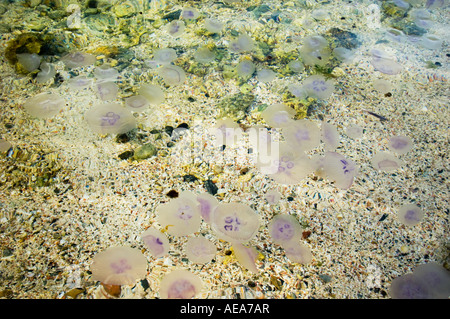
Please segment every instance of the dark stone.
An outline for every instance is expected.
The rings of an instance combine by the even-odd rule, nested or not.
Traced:
[[[135,152],[127,150],[129,151],[126,151],[118,155],[118,156],[121,160],[125,160],[130,158],[135,154],[133,153]]]
[[[125,143],[129,142],[130,138],[127,133],[122,133],[124,134],[118,134],[116,137],[116,142],[119,143]]]
[[[63,77],[60,73],[56,73],[54,77],[54,82],[53,87],[58,87],[64,82],[64,78]]]
[[[164,16],[163,15],[163,19],[165,19],[169,21],[178,20],[180,17],[181,11],[183,10],[179,9],[181,10],[177,10],[169,13]]]
[[[96,0],[88,0],[86,5],[88,9],[89,8],[97,8],[98,4],[98,1]]]
[[[198,180],[198,178],[196,176],[189,174],[183,176],[183,181],[186,182],[194,182]]]
[[[148,289],[149,287],[150,289],[149,281],[148,283],[147,279],[144,279],[140,281],[141,285],[144,289],[144,291]]]
[[[165,132],[170,136],[171,136],[174,129],[172,126],[168,126],[164,127],[164,132]]]
[[[331,276],[324,274],[320,274],[318,275],[320,279],[326,283],[330,282],[332,278]]]
[[[173,190],[169,191],[166,195],[171,198],[176,198],[180,195],[179,194],[176,190]]]
[[[182,123],[178,125],[177,128],[182,128],[189,129],[189,125],[186,123]]]
[[[259,19],[262,15],[263,14],[270,11],[271,10],[269,6],[265,4],[263,4],[258,6],[252,10],[254,15],[255,15],[255,18]]]
[[[326,36],[328,36],[334,44],[334,47],[343,47],[350,50],[354,49],[360,46],[362,42],[358,40],[358,36],[354,33],[337,28],[330,28],[332,29],[328,30]]]
[[[204,186],[209,194],[214,195],[217,193],[218,189],[218,187],[209,179],[205,181]]]
[[[427,31],[427,30],[423,28],[418,26],[412,21],[408,21],[404,19],[400,19],[393,22],[392,25],[393,28],[398,29],[404,32],[406,35],[421,36],[428,32]]]

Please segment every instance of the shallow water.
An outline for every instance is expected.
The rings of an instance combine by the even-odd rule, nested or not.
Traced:
[[[196,1],[189,4],[201,14],[191,21],[178,17],[185,1],[75,1],[29,0],[0,2],[1,59],[0,188],[0,297],[5,298],[158,298],[162,277],[176,269],[186,269],[200,278],[204,285],[197,298],[346,298],[389,299],[391,280],[413,271],[418,265],[434,262],[449,269],[448,184],[449,6],[426,8],[426,1],[321,1],[317,0],[279,1]],[[313,169],[290,185],[270,175],[270,170],[262,171],[251,155],[250,129],[268,126],[261,113],[268,105],[286,103],[292,121],[305,117],[319,128],[322,121],[332,124],[340,135],[336,151],[356,163],[359,172],[348,189]],[[169,254],[154,259],[140,237],[148,228],[164,229],[157,219],[157,208],[185,191],[196,194],[213,193],[218,202],[238,202],[249,206],[260,217],[260,228],[247,244],[258,251],[252,272],[236,259],[230,242],[220,240],[209,223],[202,221],[197,231],[184,237],[167,234],[170,244]],[[147,275],[113,293],[92,278],[91,267],[95,255],[113,246],[128,246],[139,249],[148,261]],[[128,133],[92,129],[84,114],[98,104],[117,103],[124,106],[125,99],[137,95],[142,84],[158,85],[165,94],[143,109],[122,108],[131,115],[124,124],[112,117],[100,118],[99,126],[117,122]],[[313,259],[305,263],[293,262],[282,246],[273,243],[267,227],[276,214],[291,214],[304,227],[298,244],[309,248]],[[404,154],[391,153],[403,164],[391,171],[376,171],[372,159],[376,153],[387,151],[390,136],[405,135],[413,140],[413,148]],[[65,103],[57,114],[42,118],[31,115],[24,106],[28,99],[46,91],[63,97]],[[202,265],[190,262],[184,250],[188,237],[204,236],[218,247],[214,259]],[[28,72],[17,61],[16,54],[35,53],[56,70],[47,81],[37,80],[39,69]],[[334,84],[331,95],[313,95],[310,90],[288,91],[293,84],[298,90],[307,78],[318,74]],[[242,137],[233,145],[216,144],[215,128],[224,116]],[[396,217],[401,205],[416,204],[425,214],[416,226],[405,226]],[[80,50],[96,57],[87,65],[69,68],[61,57]],[[221,34],[208,33],[204,27],[206,17],[223,22]],[[310,36],[324,37],[325,46],[318,51],[304,47]],[[236,67],[240,61],[251,61],[256,71],[248,75],[237,74]],[[154,61],[154,51],[172,47],[178,56],[164,58]],[[97,92],[104,83],[116,83],[117,93],[114,97]],[[325,145],[321,142],[306,152],[308,159],[325,154]],[[214,61],[196,59],[196,50],[206,48],[215,54]],[[186,75],[171,71],[169,80],[161,74],[165,64],[180,67]],[[167,27],[173,21],[184,21],[185,27],[179,36]],[[271,69],[277,76],[267,81],[258,77],[257,70]],[[252,39],[253,45],[236,40],[243,33]],[[288,63],[299,60],[306,67],[289,69]],[[284,131],[273,126],[272,136]]]

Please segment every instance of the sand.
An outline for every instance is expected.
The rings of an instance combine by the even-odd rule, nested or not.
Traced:
[[[140,43],[130,49],[134,54],[127,68],[120,74],[118,103],[145,82],[163,86],[167,98],[161,106],[136,114],[138,137],[119,144],[114,135],[101,136],[91,131],[83,117],[84,112],[100,101],[95,92],[95,86],[78,91],[69,88],[66,81],[74,75],[59,61],[54,61],[57,70],[64,80],[61,85],[35,83],[30,76],[19,75],[1,54],[1,113],[0,136],[22,151],[0,157],[0,297],[13,299],[111,298],[99,282],[91,280],[90,265],[95,254],[112,246],[128,246],[140,249],[148,260],[148,274],[144,280],[122,288],[118,298],[158,298],[160,281],[164,275],[175,269],[187,269],[203,280],[203,289],[197,298],[256,298],[375,299],[390,298],[389,287],[394,278],[413,271],[417,265],[434,261],[449,268],[448,105],[448,16],[448,8],[431,10],[434,25],[429,31],[445,40],[440,50],[425,49],[413,41],[375,43],[384,37],[385,24],[370,17],[367,7],[374,1],[332,1],[322,5],[313,1],[302,7],[290,2],[283,7],[276,0],[272,5],[294,19],[290,25],[271,20],[268,24],[280,39],[289,34],[295,38],[322,33],[334,25],[354,32],[363,40],[352,62],[341,64],[334,91],[330,98],[317,102],[310,118],[318,124],[324,119],[337,127],[342,139],[337,151],[358,163],[360,172],[350,189],[344,190],[335,187],[331,181],[311,174],[298,184],[289,186],[277,184],[243,159],[233,160],[233,153],[223,157],[214,148],[207,129],[215,125],[216,106],[222,97],[239,92],[237,81],[223,79],[217,68],[203,77],[188,73],[184,85],[165,87],[153,69],[142,62],[151,58],[151,43],[156,42],[161,47],[179,46],[189,53],[204,40],[191,31],[177,40],[167,37],[162,29],[142,35]],[[256,263],[259,274],[251,273],[240,265],[230,253],[231,244],[217,239],[208,224],[203,223],[196,236],[203,236],[216,243],[217,253],[213,261],[201,266],[190,262],[183,251],[187,238],[170,236],[171,250],[168,256],[153,259],[139,236],[150,227],[161,228],[155,220],[155,208],[171,199],[166,195],[170,190],[206,193],[204,182],[210,178],[218,188],[216,196],[220,201],[246,203],[260,215],[263,225],[249,244],[263,255]],[[314,259],[306,265],[293,263],[286,257],[282,248],[271,242],[266,226],[274,215],[283,213],[293,214],[305,228],[302,243],[310,248]],[[405,165],[393,172],[376,171],[369,162],[376,152],[387,150],[388,138],[393,135],[407,135],[413,139],[414,148],[400,157]],[[262,26],[246,8],[245,4],[218,9],[218,5],[198,7],[204,14],[231,21],[227,26],[257,34]],[[35,94],[48,91],[63,95],[66,107],[56,116],[44,120],[32,118],[22,108],[24,101]],[[255,96],[255,105],[282,103],[280,91],[290,83],[301,83],[307,75],[303,73],[261,83],[254,77],[248,81]],[[83,26],[79,30],[63,32],[89,51],[107,45],[121,45],[121,41],[131,41],[123,34],[96,33]],[[393,53],[403,68],[398,75],[386,75],[374,70],[368,52],[375,46]],[[413,227],[404,226],[397,219],[398,208],[405,203],[417,203],[425,213],[422,222]],[[117,155],[148,142],[160,148],[157,156],[142,161],[120,160]],[[175,147],[166,147],[171,138],[166,133],[152,134],[151,129],[163,130],[166,125],[176,127],[182,123],[189,123],[189,132],[175,141]],[[24,29],[1,33],[1,52],[9,42],[32,25],[34,15],[24,21]],[[2,19],[2,23],[13,24],[28,11],[18,5],[11,6]],[[60,167],[48,186],[35,186],[44,167]],[[391,82],[390,96],[375,90],[372,84],[377,78]],[[345,135],[345,128],[355,123],[364,129],[363,137],[354,139]],[[308,22],[313,11],[321,7],[330,14],[326,20]],[[275,189],[282,195],[278,203],[268,204],[264,194]],[[198,181],[184,182],[183,175],[196,174]],[[364,111],[369,110],[388,118],[384,122]],[[75,71],[80,74],[92,74],[92,66]],[[114,58],[100,57],[99,62],[115,63]],[[442,65],[434,69],[427,68],[426,61]],[[215,41],[222,44],[231,37],[227,34]],[[155,11],[148,10],[142,16],[149,19]],[[320,145],[313,153],[324,153]],[[192,151],[192,140],[199,148]],[[285,47],[298,45],[295,41]]]

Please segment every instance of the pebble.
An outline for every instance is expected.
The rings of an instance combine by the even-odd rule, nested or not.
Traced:
[[[183,177],[183,181],[186,182],[194,182],[199,179],[194,175],[188,174],[189,175],[184,175]]]
[[[208,179],[204,182],[204,186],[209,194],[213,195],[217,194],[218,188],[212,181]]]
[[[149,158],[156,155],[157,153],[157,149],[153,144],[149,143],[147,143],[137,148],[134,152],[134,159],[139,160],[141,160]]]

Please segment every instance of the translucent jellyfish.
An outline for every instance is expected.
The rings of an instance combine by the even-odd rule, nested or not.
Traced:
[[[441,48],[443,42],[442,38],[439,37],[435,35],[427,34],[423,36],[421,41],[420,42],[422,46],[428,49],[435,50]]]
[[[363,133],[363,128],[360,126],[356,124],[349,124],[346,128],[346,135],[351,138],[353,139],[357,139],[362,137]]]
[[[386,30],[386,35],[392,40],[396,42],[403,42],[405,39],[405,35],[402,31],[394,28],[390,28]]]
[[[405,154],[411,150],[413,146],[413,143],[411,138],[407,136],[393,136],[389,139],[388,146],[391,151],[395,152],[400,155]]]
[[[388,152],[377,152],[373,157],[371,161],[371,163],[374,168],[378,170],[387,172],[391,172],[399,168],[403,165],[403,162],[392,154]]]
[[[41,71],[37,74],[36,78],[36,82],[39,83],[44,83],[51,79],[52,78],[54,78],[56,74],[56,70],[53,64],[48,63],[44,61],[40,65],[40,69]]]
[[[304,65],[313,66],[324,66],[329,60],[331,56],[331,50],[327,48],[319,49],[314,50],[312,49],[305,48],[303,45],[300,49],[300,55],[304,64]]]
[[[286,257],[290,259],[293,262],[303,264],[308,264],[312,259],[312,254],[310,248],[305,245],[301,243],[295,241],[291,241],[282,245],[285,251]]]
[[[125,105],[129,110],[135,112],[139,112],[143,111],[148,108],[149,104],[148,100],[143,96],[141,95],[136,95],[134,96],[128,97],[124,99]]]
[[[299,151],[307,152],[318,146],[320,142],[321,133],[319,128],[316,123],[310,120],[305,119],[301,119],[293,122],[289,125],[283,128],[283,134],[285,137],[287,143],[293,148]]]
[[[75,68],[87,66],[94,64],[96,61],[96,57],[93,55],[88,53],[80,52],[74,52],[66,55],[61,58],[61,59],[68,68]]]
[[[371,62],[375,69],[376,70],[380,72],[385,74],[394,75],[400,73],[403,68],[399,63],[393,60],[377,58],[372,58]]]
[[[426,3],[426,8],[429,9],[433,9],[443,7],[446,5],[446,1],[444,0],[427,0]]]
[[[194,59],[199,63],[205,64],[210,63],[215,60],[215,53],[211,50],[205,46],[203,47],[198,48],[194,54]]]
[[[378,91],[381,93],[385,94],[391,91],[393,87],[393,84],[389,81],[382,79],[375,79],[373,82],[373,87]]]
[[[259,254],[255,247],[248,247],[238,243],[232,245],[234,253],[234,254],[238,262],[245,268],[254,273],[258,273],[258,270],[255,263],[257,259]]]
[[[31,72],[37,69],[40,65],[42,57],[35,53],[20,53],[16,55],[19,63],[27,72]]]
[[[186,76],[184,70],[180,67],[173,65],[166,65],[164,66],[158,70],[158,75],[162,77],[164,81],[167,85],[180,85],[184,83],[186,79]]]
[[[242,130],[239,125],[233,120],[228,118],[224,118],[217,121],[215,126],[212,130],[212,132],[215,136],[215,146],[229,145],[233,145],[242,138]]]
[[[299,153],[292,145],[285,142],[279,142],[279,156],[277,160],[271,161],[270,167],[262,166],[258,163],[257,167],[261,172],[266,174],[276,182],[285,185],[290,185],[299,183],[302,180],[309,174],[313,172],[313,164],[306,154]]]
[[[308,97],[308,92],[306,88],[302,85],[297,84],[293,83],[294,84],[289,84],[287,87],[288,90],[291,94],[300,99],[306,99],[307,95]]]
[[[244,78],[248,78],[252,76],[255,71],[255,67],[254,63],[248,60],[243,60],[237,64],[236,69],[237,75]]]
[[[417,276],[412,273],[397,277],[391,283],[390,290],[390,294],[391,298],[396,299],[431,299],[432,295],[429,289],[426,284],[421,278]]]
[[[320,49],[327,47],[328,43],[328,42],[323,36],[317,35],[312,35],[307,37],[303,40],[304,46],[305,46],[309,49],[315,50]]]
[[[202,287],[202,282],[200,278],[196,275],[186,270],[174,270],[168,274],[161,280],[159,294],[160,292],[160,298],[165,299],[189,299],[194,297],[201,291]]]
[[[241,34],[235,39],[229,42],[229,50],[234,53],[239,53],[248,52],[252,50],[254,46],[254,42],[252,38],[246,34]]]
[[[321,131],[322,133],[321,138],[324,143],[324,147],[325,151],[333,151],[339,146],[340,140],[340,136],[335,125],[326,122],[322,122],[321,127]]]
[[[163,49],[159,49],[155,50],[154,55],[154,61],[161,64],[166,65],[170,64],[172,62],[177,59],[177,54],[175,50],[171,48],[161,48]]]
[[[334,90],[334,84],[333,80],[325,80],[325,77],[321,75],[312,75],[303,81],[303,86],[306,90],[309,96],[319,99],[326,99],[331,96]]]
[[[299,73],[303,71],[304,71],[305,68],[302,62],[298,60],[291,60],[287,65],[289,69],[290,70],[295,73]]]
[[[104,284],[115,285],[133,285],[139,280],[145,278],[147,271],[147,261],[144,255],[140,251],[139,249],[122,246],[111,247],[95,255],[91,264],[92,278]]]
[[[183,8],[180,14],[180,18],[188,20],[193,20],[198,18],[200,14],[200,13],[197,9],[190,7],[186,7],[184,8]]]
[[[312,18],[319,21],[327,20],[329,17],[329,12],[323,9],[315,9],[317,10],[313,10],[311,14]]]
[[[424,9],[416,9],[409,12],[410,18],[414,21],[417,26],[428,29],[432,27],[433,26],[433,22],[431,19],[431,14],[428,10]]]
[[[212,33],[221,33],[224,25],[225,24],[220,21],[215,19],[207,18],[206,18],[204,22],[204,26],[206,30]]]
[[[158,105],[162,104],[165,100],[165,96],[163,90],[158,86],[152,84],[148,84],[144,83],[140,87],[138,91],[138,94],[142,96],[147,100],[149,104],[154,105]]]
[[[432,299],[447,299],[450,295],[450,272],[440,265],[435,262],[430,262],[425,264],[422,264],[416,267],[414,271],[414,275],[422,279],[423,282],[425,282],[432,294]]]
[[[113,82],[100,82],[96,84],[98,97],[103,101],[114,100],[117,98],[118,90],[119,89],[117,84]]]
[[[334,152],[326,152],[322,162],[324,172],[329,179],[334,181],[336,186],[342,189],[349,189],[353,183],[354,179],[357,175],[359,169],[355,162],[349,159],[338,153]]]
[[[342,47],[336,47],[333,51],[333,55],[340,61],[345,62],[343,63],[348,63],[352,61],[354,57],[354,53],[352,50]]]
[[[191,262],[200,264],[204,264],[211,261],[215,256],[217,249],[214,243],[204,237],[190,237],[186,243],[185,252],[187,257]]]
[[[267,107],[261,112],[261,116],[267,124],[275,128],[284,127],[294,122],[293,118],[295,114],[295,110],[284,104],[272,104]]]
[[[287,243],[293,241],[297,241],[301,239],[302,233],[302,228],[296,218],[292,215],[283,214],[279,214],[274,217],[271,221],[268,226],[269,234],[275,244],[283,245]]]
[[[185,28],[185,22],[181,20],[173,20],[166,26],[166,30],[171,36],[175,37],[179,37],[184,32]]]
[[[394,60],[394,57],[387,53],[381,50],[377,49],[374,49],[370,52],[372,56],[371,63],[375,69],[376,70],[382,73],[390,75],[394,75],[399,73],[401,72],[403,68],[399,63]]]
[[[157,209],[157,219],[163,228],[167,227],[167,232],[172,235],[179,236],[185,236],[197,232],[201,223],[201,218],[198,210],[197,203],[187,198],[180,198],[180,197],[171,200],[167,203],[160,205]]]
[[[328,47],[328,41],[323,37],[319,35],[313,35],[305,38],[302,45],[300,49],[300,54],[302,58],[304,64],[312,66],[317,65],[325,65],[329,59],[331,55],[331,51]]]
[[[117,103],[109,103],[105,104],[100,104],[93,106],[90,110],[86,111],[84,116],[88,124],[94,132],[101,134],[121,134],[130,131],[136,127],[136,121],[131,112],[121,105]]]
[[[68,84],[70,88],[75,90],[79,90],[90,87],[93,83],[93,78],[89,78],[85,76],[81,75],[79,75],[77,76],[72,78],[68,80]]]
[[[268,203],[268,204],[273,205],[277,204],[281,198],[281,195],[277,190],[273,189],[267,191],[264,197]]]
[[[208,193],[203,193],[197,195],[196,199],[199,204],[199,210],[200,214],[205,222],[209,223],[211,218],[211,215],[217,206],[218,206],[219,202],[214,196]]]
[[[108,64],[104,64],[100,66],[99,66],[94,69],[94,74],[97,79],[98,80],[102,82],[109,81],[115,81],[119,78],[119,74],[118,70],[112,67]]]
[[[421,222],[424,216],[424,213],[417,205],[413,204],[405,204],[399,208],[398,215],[398,220],[403,224],[409,226],[414,226]]]
[[[257,71],[257,76],[259,81],[265,83],[269,82],[275,79],[276,77],[276,73],[270,69],[264,68],[262,69]]]
[[[35,117],[40,118],[49,118],[59,113],[64,106],[65,102],[63,98],[59,95],[55,93],[44,92],[36,95],[26,100],[23,106],[26,112]]]
[[[260,220],[259,215],[248,206],[241,203],[220,203],[214,211],[211,217],[211,224],[214,231],[220,239],[234,243],[245,243],[251,240],[258,231],[260,224]]]
[[[158,230],[153,228],[148,228],[141,236],[141,238],[151,254],[156,258],[161,257],[168,254],[170,244],[167,236]]]
[[[293,117],[295,116],[296,112],[294,109],[284,104],[272,104],[265,109],[261,112],[261,116],[269,126],[276,128],[284,127],[294,122]]]

